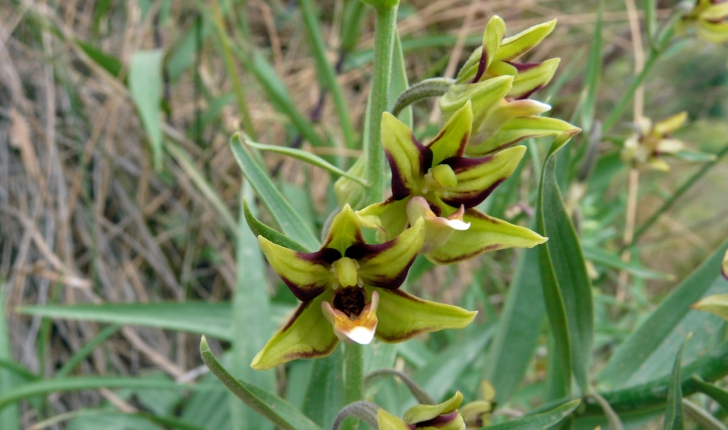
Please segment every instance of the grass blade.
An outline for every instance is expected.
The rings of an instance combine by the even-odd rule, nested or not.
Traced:
[[[162,167],[162,126],[160,116],[160,107],[162,99],[163,84],[162,73],[162,64],[164,52],[159,50],[139,51],[133,55],[129,72],[129,84],[130,94],[135,103],[151,144],[155,170],[160,171]]]
[[[305,395],[302,412],[325,429],[331,428],[339,410],[345,406],[345,390],[343,378],[344,364],[341,349],[337,349],[329,356],[314,361]]]
[[[302,161],[317,167],[321,168],[337,175],[346,177],[364,186],[367,186],[366,180],[350,174],[329,163],[325,160],[315,155],[303,150],[275,145],[262,144],[245,140],[245,144],[256,149],[271,152],[282,154]]]
[[[56,374],[54,378],[63,378],[65,377],[99,345],[119,330],[120,326],[121,325],[115,324],[104,329],[92,339],[71,357]]]
[[[485,427],[489,430],[541,430],[550,428],[563,420],[577,408],[581,400],[574,400],[566,403],[547,412],[522,418],[518,420],[501,424]]]
[[[241,134],[236,134],[230,139],[232,150],[244,174],[258,195],[280,226],[284,233],[310,251],[318,249],[320,245],[319,241],[292,207],[284,198],[280,192],[275,186],[268,175],[255,161],[243,146]]]
[[[703,380],[697,376],[693,376],[693,380],[697,387],[698,391],[710,397],[714,400],[726,411],[728,411],[728,391],[713,384],[708,383]]]
[[[555,176],[557,151],[567,143],[571,136],[564,134],[556,138],[544,165],[539,193],[538,225],[542,235],[549,237],[549,241],[539,249],[543,291],[550,323],[552,329],[563,376],[562,394],[567,395],[570,389],[570,374],[573,373],[582,391],[585,392],[588,385],[587,375],[590,363],[594,318],[591,288],[579,239],[564,205]]]
[[[12,355],[9,332],[5,316],[5,302],[6,282],[4,278],[0,275],[0,360],[15,364],[12,360]],[[20,429],[20,425],[18,409],[16,405],[0,410],[0,427],[9,430],[15,430]],[[0,393],[12,392],[16,385],[18,379],[14,373],[9,370],[3,370],[3,366],[0,366]],[[23,369],[22,366],[16,365]]]
[[[607,389],[639,384],[653,378],[661,372],[667,372],[669,367],[666,357],[669,351],[674,349],[681,343],[685,332],[694,332],[691,344],[686,353],[689,357],[694,358],[703,352],[711,337],[706,332],[705,326],[714,327],[722,321],[717,317],[706,313],[690,313],[690,305],[696,302],[703,296],[728,291],[728,287],[720,274],[720,266],[723,255],[728,248],[728,241],[724,241],[693,273],[689,275],[627,339],[616,351],[599,376],[600,386]]]
[[[270,305],[266,286],[267,282],[263,257],[256,238],[246,226],[245,217],[241,212],[239,223],[239,231],[236,248],[236,260],[237,274],[231,325],[231,332],[234,338],[231,350],[231,368],[235,377],[247,381],[268,391],[275,391],[275,383],[273,370],[261,371],[254,370],[249,366],[256,353],[263,348],[274,330],[269,317]],[[234,428],[244,428],[267,429],[273,427],[253,411],[247,408],[235,399],[231,397],[231,420]],[[241,199],[253,193],[250,184],[245,183]]]
[[[322,430],[288,402],[253,385],[236,379],[219,363],[210,350],[204,335],[200,344],[200,352],[203,360],[213,374],[218,377],[228,389],[234,393],[238,398],[255,411],[283,429],[298,430]]]
[[[668,396],[666,406],[664,430],[683,430],[684,426],[683,419],[683,415],[682,396],[683,398],[680,369],[681,371],[681,360],[685,345],[691,336],[689,334],[684,341],[677,354],[674,363],[672,374],[671,383],[668,392]]]
[[[546,314],[539,271],[538,250],[533,248],[521,251],[515,271],[516,274],[510,286],[504,309],[500,317],[495,338],[490,348],[484,371],[484,378],[491,382],[496,390],[496,398],[499,403],[503,403],[511,397],[518,387],[529,365],[541,333]]]

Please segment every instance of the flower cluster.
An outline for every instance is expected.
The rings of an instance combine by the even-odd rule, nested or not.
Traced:
[[[334,186],[344,208],[333,218],[322,248],[314,252],[304,252],[278,245],[273,238],[259,237],[260,246],[272,268],[302,303],[288,323],[275,334],[253,360],[252,367],[263,370],[297,358],[321,357],[331,353],[340,340],[366,344],[377,338],[386,342],[401,342],[421,333],[466,327],[477,314],[454,306],[422,300],[399,289],[417,255],[422,254],[435,264],[449,264],[472,258],[484,252],[514,247],[532,247],[544,242],[545,238],[530,230],[489,216],[475,209],[493,190],[514,172],[525,153],[525,146],[512,146],[524,138],[561,134],[575,135],[579,129],[563,121],[539,116],[551,106],[528,98],[551,80],[560,60],[553,59],[538,63],[517,63],[517,59],[534,47],[554,29],[555,21],[539,25],[510,38],[504,38],[506,24],[497,16],[489,21],[483,37],[483,46],[476,50],[460,71],[457,80],[439,102],[446,123],[436,137],[426,144],[420,143],[408,126],[386,112],[381,119],[382,144],[391,169],[391,197],[356,211],[348,203],[361,200],[362,191],[343,178]],[[461,398],[443,410],[424,412],[404,417],[408,424],[434,421],[450,424],[444,428],[460,428],[462,420],[438,418],[452,415]],[[376,230],[376,244],[364,240],[363,228]],[[364,165],[358,161],[349,173],[359,174]]]
[[[682,21],[683,27],[688,26],[693,26],[697,29],[697,33],[700,38],[715,43],[722,43],[728,41],[728,1],[724,0],[697,0],[693,9],[690,13],[684,16]]]

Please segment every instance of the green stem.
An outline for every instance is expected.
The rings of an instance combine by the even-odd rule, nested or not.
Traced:
[[[368,109],[369,122],[368,139],[365,143],[364,150],[367,162],[367,179],[370,185],[367,191],[367,204],[375,203],[383,199],[384,189],[384,154],[381,142],[381,118],[387,107],[388,102],[394,38],[396,28],[397,4],[391,5],[380,5],[376,7],[374,55],[372,84]]]
[[[639,75],[635,78],[627,92],[622,97],[603,124],[603,133],[607,133],[616,123],[621,117],[638,88],[642,85],[645,79],[651,70],[660,54],[660,52],[655,50],[651,50],[642,70]]]
[[[355,144],[355,135],[353,126],[343,91],[336,78],[336,73],[326,57],[325,47],[321,33],[311,0],[301,0],[300,4],[304,22],[310,37],[314,55],[318,66],[318,70],[326,86],[331,92],[344,137],[344,141],[347,148],[354,148]]]
[[[240,76],[236,67],[229,38],[225,30],[224,20],[222,11],[218,2],[212,2],[214,9],[213,19],[220,45],[223,58],[227,71],[228,75],[231,79],[239,111],[242,117],[244,130],[246,134],[256,141],[257,138],[251,116],[246,103],[246,93],[238,77]]]
[[[345,403],[348,405],[363,399],[364,373],[363,345],[354,343],[348,344],[344,344],[345,388]],[[345,421],[341,429],[348,430],[354,430],[358,429],[358,420],[351,418]]]
[[[636,243],[641,237],[661,216],[664,213],[672,207],[677,200],[686,192],[727,154],[728,154],[728,144],[715,154],[716,158],[714,160],[707,163],[699,170],[690,177],[668,200],[663,203],[661,207],[652,214],[648,220],[643,223],[635,233],[633,237],[632,243]]]

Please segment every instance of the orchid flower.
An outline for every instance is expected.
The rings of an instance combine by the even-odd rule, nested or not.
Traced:
[[[556,58],[536,63],[520,63],[515,61],[540,43],[555,28],[556,20],[534,26],[512,37],[504,38],[506,30],[505,22],[498,16],[493,16],[489,21],[484,32],[482,46],[475,50],[460,70],[455,82],[440,101],[440,109],[447,118],[468,101],[472,102],[475,119],[473,126],[475,137],[466,150],[468,155],[477,156],[489,154],[508,147],[526,138],[541,137],[572,131],[578,128],[562,120],[537,116],[552,109],[548,104],[528,99],[531,95],[549,83],[561,60]]]
[[[476,256],[483,252],[512,247],[532,247],[547,240],[530,230],[486,215],[472,208],[484,200],[498,185],[512,174],[525,153],[525,147],[516,146],[482,158],[463,157],[470,135],[473,118],[471,106],[468,102],[456,112],[433,140],[426,145],[420,144],[406,125],[391,115],[385,113],[382,123],[383,144],[392,172],[392,196],[384,202],[373,204],[357,212],[365,227],[376,228],[387,238],[395,237],[420,217],[424,219],[426,231],[423,252],[428,259],[439,264],[449,264]]]
[[[254,369],[266,369],[299,358],[310,358],[326,356],[334,350],[340,340],[368,345],[374,336],[385,342],[394,343],[409,339],[420,333],[467,326],[474,318],[476,313],[453,306],[423,300],[398,289],[404,281],[411,265],[422,247],[425,235],[424,220],[419,219],[395,238],[382,244],[371,245],[364,242],[359,218],[347,204],[333,219],[326,240],[319,251],[307,253],[285,248],[259,235],[259,244],[270,265],[292,292],[302,303],[288,322],[275,334],[255,357],[251,365]]]
[[[417,405],[407,410],[401,419],[381,408],[377,415],[377,420],[380,430],[412,430],[416,429],[429,430],[465,430],[466,426],[463,418],[457,410],[463,399],[462,394],[458,391],[453,397],[446,401],[437,405]]]
[[[697,25],[697,33],[699,37],[710,42],[718,44],[728,41],[728,1],[722,0],[698,0],[690,13],[683,17],[683,25],[688,23]]]

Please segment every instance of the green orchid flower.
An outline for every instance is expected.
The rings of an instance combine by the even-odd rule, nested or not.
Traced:
[[[473,103],[475,137],[466,150],[469,156],[482,156],[509,147],[526,138],[549,136],[578,129],[567,122],[538,115],[552,109],[549,105],[528,98],[549,83],[558,67],[560,59],[556,58],[537,63],[519,63],[515,61],[540,43],[555,28],[556,20],[532,27],[512,37],[504,38],[506,29],[504,21],[499,16],[493,16],[489,21],[484,32],[482,46],[475,50],[460,70],[455,82],[440,101],[440,107],[446,119],[469,100]]]
[[[407,410],[401,419],[381,408],[377,415],[377,420],[380,430],[412,430],[416,429],[429,430],[465,430],[466,426],[463,418],[457,410],[463,399],[462,394],[458,391],[452,398],[438,405],[417,405]]]
[[[682,24],[682,32],[689,26],[696,26],[698,37],[716,44],[722,43],[728,41],[728,1],[722,0],[698,0],[691,12],[683,17]]]
[[[385,342],[394,343],[409,339],[418,334],[452,328],[462,328],[471,323],[477,312],[472,312],[453,306],[423,300],[398,289],[404,281],[411,265],[422,247],[425,235],[424,220],[419,219],[394,239],[380,244],[368,244],[364,242],[359,216],[347,205],[332,221],[326,240],[319,251],[307,253],[285,248],[259,235],[259,244],[272,268],[302,303],[288,322],[275,334],[255,357],[251,365],[254,369],[267,369],[298,358],[310,358],[326,356],[334,350],[340,340],[367,345],[375,337]]]
[[[382,123],[383,146],[392,171],[392,196],[383,202],[371,205],[357,212],[364,226],[378,229],[385,239],[397,236],[420,217],[424,219],[426,232],[422,253],[436,264],[448,264],[471,258],[484,252],[513,247],[532,247],[547,240],[528,229],[490,217],[474,209],[502,182],[512,174],[525,153],[525,146],[513,147],[482,158],[468,158],[463,156],[470,134],[473,118],[470,102],[468,102],[456,112],[433,140],[425,146],[419,143],[407,126],[391,115],[385,113]]]
[[[624,162],[630,164],[635,168],[644,168],[667,172],[671,169],[662,156],[668,155],[687,160],[709,161],[714,158],[712,155],[694,151],[687,150],[685,143],[669,136],[685,124],[688,118],[686,111],[653,124],[649,118],[643,117],[636,127],[638,131],[626,140],[620,156]]]
[[[495,407],[495,399],[496,391],[492,384],[486,380],[481,380],[481,399],[472,401],[460,408],[460,412],[464,419],[467,429],[479,429],[490,425],[490,417]]]

